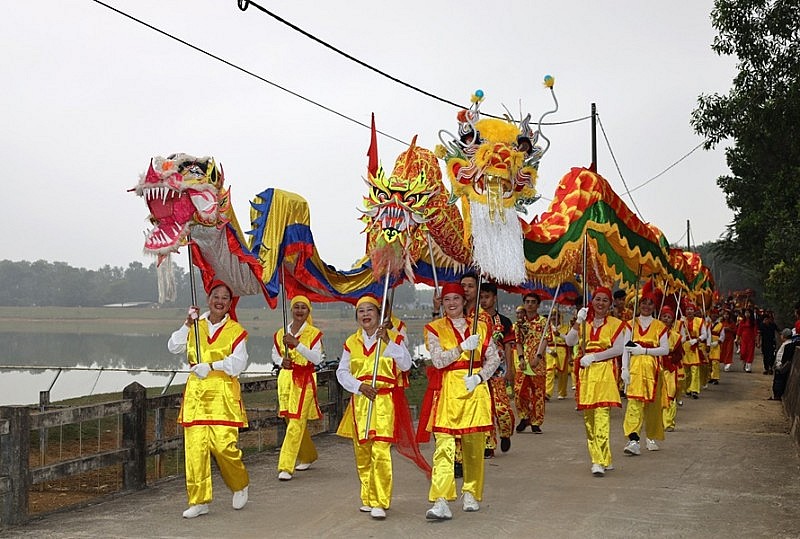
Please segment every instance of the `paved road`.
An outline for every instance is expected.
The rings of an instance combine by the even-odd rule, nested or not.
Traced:
[[[461,537],[653,537],[800,538],[800,462],[797,449],[791,442],[779,403],[768,401],[770,377],[740,372],[723,373],[722,383],[680,407],[676,432],[668,433],[661,450],[636,457],[623,456],[622,411],[612,412],[612,442],[616,469],[597,479],[591,475],[581,417],[571,400],[549,402],[542,436],[528,432],[513,436],[511,451],[488,461],[484,501],[478,513],[463,513],[458,502],[453,503],[454,519],[448,522],[425,521],[428,485],[422,474],[401,457],[395,456],[395,496],[387,520],[380,522],[359,511],[358,490],[350,441],[327,435],[317,439],[321,458],[312,468],[284,484],[276,479],[277,454],[261,454],[247,462],[251,477],[250,502],[241,512],[231,509],[230,494],[216,475],[214,488],[217,497],[208,515],[191,520],[180,518],[186,502],[183,481],[175,480],[79,510],[55,514],[0,534],[9,537],[61,538],[208,537],[432,537],[446,534]],[[430,457],[432,445],[424,451]]]

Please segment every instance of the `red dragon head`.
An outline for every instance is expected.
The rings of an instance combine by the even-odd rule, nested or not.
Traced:
[[[224,189],[224,173],[211,157],[198,158],[187,154],[174,154],[164,158],[159,156],[152,159],[148,171],[141,175],[139,182],[131,191],[144,198],[150,212],[148,219],[152,226],[145,234],[144,252],[161,256],[177,251],[180,246],[185,244],[191,226],[196,224],[221,227],[228,221],[226,215],[230,208],[229,192]]]

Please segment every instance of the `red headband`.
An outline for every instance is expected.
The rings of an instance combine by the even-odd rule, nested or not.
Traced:
[[[599,286],[594,289],[593,297],[598,295],[599,294],[606,294],[610,300],[613,296],[611,290],[608,288],[603,286]]]
[[[443,285],[441,291],[441,298],[448,294],[457,294],[465,298],[465,292],[463,287],[460,283],[454,282],[448,282]]]

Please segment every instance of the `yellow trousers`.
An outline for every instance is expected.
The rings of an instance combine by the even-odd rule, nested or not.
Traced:
[[[223,479],[228,488],[234,492],[244,489],[249,483],[249,476],[242,461],[242,453],[238,446],[238,427],[215,425],[196,425],[184,428],[185,460],[186,483],[189,505],[207,504],[212,500],[211,457],[213,453]]]
[[[566,397],[567,393],[569,370],[569,366],[565,364],[565,368],[562,370],[558,370],[558,364],[554,361],[551,369],[550,360],[548,359],[548,365],[546,379],[546,394],[548,397],[552,397],[555,387],[555,378],[558,377],[558,396],[562,397]],[[552,357],[548,355],[548,358]]]
[[[685,367],[686,376],[685,381],[686,392],[694,392],[699,393],[701,389],[701,365],[697,364],[698,365],[692,365],[687,368]]]
[[[367,441],[361,444],[354,440],[354,451],[357,471],[360,483],[360,495],[362,504],[366,506],[388,509],[391,503],[393,482],[392,471],[391,443],[382,441]]]
[[[444,498],[450,501],[456,499],[456,484],[454,473],[455,437],[450,434],[435,432],[435,446],[433,458],[433,466],[429,499],[432,502],[439,498]],[[481,501],[484,483],[484,452],[486,433],[482,432],[461,435],[463,454],[463,479],[462,492],[471,492],[477,501]]]
[[[655,392],[653,402],[647,402],[636,399],[628,398],[626,408],[623,424],[624,433],[626,437],[632,433],[639,434],[643,425],[645,426],[646,437],[655,440],[664,440],[664,425],[662,413],[663,407],[662,397],[663,387],[663,376],[658,376],[655,387]]]
[[[606,467],[611,465],[612,461],[610,445],[610,407],[601,407],[599,408],[584,409],[584,420],[588,446],[590,457],[593,464],[599,464]]]
[[[711,359],[710,375],[710,379],[719,381],[720,377],[720,363],[718,359]]]
[[[677,400],[670,400],[669,406],[663,409],[663,424],[665,429],[669,428],[674,429],[676,425],[677,405]]]
[[[308,432],[307,427],[308,416],[311,410],[315,405],[312,398],[305,398],[301,413],[301,417],[297,419],[287,419],[287,427],[278,462],[278,471],[284,471],[294,475],[296,462],[311,463],[317,460],[318,456],[315,446]]]

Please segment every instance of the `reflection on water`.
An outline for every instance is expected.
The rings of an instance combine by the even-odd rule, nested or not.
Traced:
[[[170,333],[146,335],[103,335],[48,333],[39,334],[8,332],[0,334],[3,344],[0,350],[0,365],[13,366],[94,367],[100,369],[130,369],[150,371],[188,370],[184,356],[171,355],[165,347]],[[22,369],[0,370],[0,405],[39,403],[39,391],[48,390],[52,383],[51,402],[87,395],[122,391],[124,387],[135,381],[146,387],[164,387],[170,377],[169,373],[143,372],[62,371],[56,380],[57,370]],[[250,361],[245,373],[271,371],[272,336],[250,335],[247,344]],[[330,360],[339,357],[345,340],[349,333],[325,334],[323,345]],[[187,378],[187,373],[178,373],[171,385],[182,385]]]

